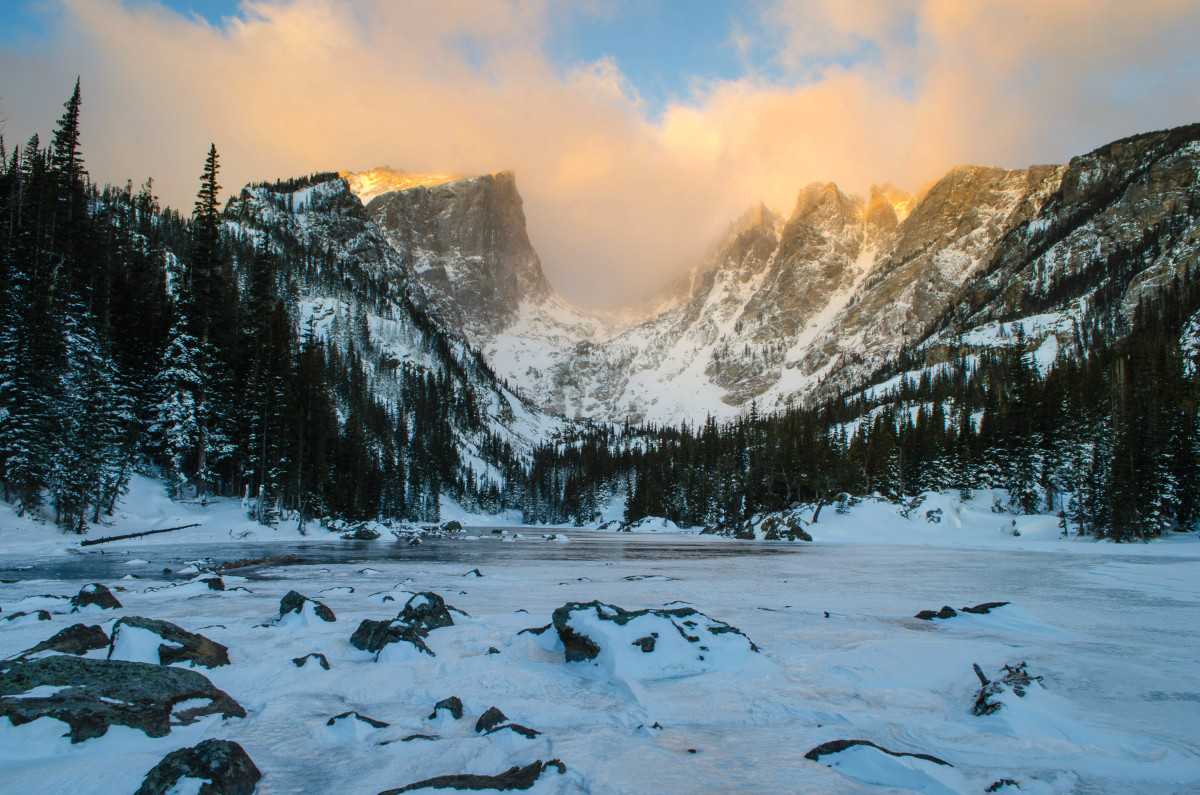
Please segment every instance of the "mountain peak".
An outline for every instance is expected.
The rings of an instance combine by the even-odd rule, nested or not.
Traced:
[[[463,175],[420,173],[393,169],[389,166],[381,166],[362,172],[353,172],[345,171],[339,172],[339,176],[347,180],[351,190],[364,205],[377,196],[387,193],[406,190],[416,187],[429,187],[465,179]]]

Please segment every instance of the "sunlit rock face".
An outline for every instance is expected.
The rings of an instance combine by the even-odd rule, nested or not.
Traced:
[[[405,180],[402,175],[381,175],[377,169],[374,180],[358,182],[365,196],[376,194],[366,204],[368,215],[383,231],[390,245],[403,256],[414,277],[414,292],[418,292],[428,310],[472,341],[499,333],[512,324],[522,301],[541,302],[552,292],[526,233],[523,207],[513,173],[504,171],[470,178],[450,179],[437,176]],[[390,185],[407,185],[401,189],[377,193]]]
[[[700,264],[642,307],[616,312],[582,310],[553,293],[526,233],[521,200],[510,172],[469,178],[370,172],[349,183],[367,203],[367,213],[405,263],[414,296],[448,331],[480,351],[492,368],[529,401],[568,417],[672,423],[729,417],[754,407],[761,412],[852,390],[892,364],[902,349],[937,363],[970,348],[972,327],[1033,313],[1060,313],[1046,328],[1061,331],[1100,287],[1106,262],[1127,255],[1142,263],[1122,281],[1124,315],[1131,317],[1141,296],[1168,283],[1197,257],[1192,208],[1197,206],[1198,127],[1128,138],[1074,159],[1069,166],[1039,166],[1017,170],[959,166],[913,195],[889,185],[873,186],[865,199],[820,182],[803,188],[786,216],[761,204],[746,210]]]

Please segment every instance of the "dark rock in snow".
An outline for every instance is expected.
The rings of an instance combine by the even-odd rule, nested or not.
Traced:
[[[42,609],[31,613],[23,611],[17,612],[4,617],[4,621],[11,621],[28,615],[32,615],[36,614],[38,620],[43,621],[47,621],[51,620],[51,614],[46,610]]]
[[[94,583],[84,586],[76,596],[71,599],[72,612],[76,612],[85,607],[92,605],[105,609],[120,609],[122,605],[107,587],[99,583]]]
[[[541,635],[551,628],[554,624],[548,624],[541,627],[535,627],[525,628],[519,631],[517,634],[526,634]]]
[[[504,713],[494,706],[492,706],[481,715],[475,726],[475,733],[483,733],[489,731],[508,720]]]
[[[487,655],[495,654],[499,654],[500,650],[493,646],[490,646],[486,652]]]
[[[977,663],[972,666],[981,685],[972,709],[972,714],[979,716],[989,715],[1000,710],[1003,705],[999,702],[992,702],[988,700],[1001,693],[1005,688],[1009,688],[1019,697],[1024,697],[1026,689],[1035,682],[1042,683],[1043,676],[1030,676],[1027,671],[1025,661],[1014,666],[1004,665],[1001,677],[990,682]]]
[[[203,784],[199,791],[200,795],[252,795],[261,776],[260,772],[242,747],[237,742],[215,739],[206,739],[194,747],[179,749],[170,753],[149,772],[135,795],[165,795],[173,789],[181,778],[205,779],[207,783]]]
[[[390,643],[402,641],[410,643],[423,652],[432,656],[436,656],[432,650],[425,644],[422,635],[413,628],[398,620],[377,620],[364,619],[350,638],[350,643],[357,648],[376,654]]]
[[[442,532],[454,532],[461,531],[464,527],[456,520],[452,520],[442,524],[440,528]]]
[[[895,752],[880,746],[868,740],[836,740],[819,745],[804,755],[806,759],[819,762],[821,757],[838,753],[855,746],[869,746],[889,755],[897,757],[913,757],[945,766],[952,767],[949,763],[931,755],[918,753]]]
[[[7,717],[16,727],[43,717],[51,717],[69,724],[72,743],[104,735],[110,725],[123,725],[141,730],[150,737],[166,737],[172,725],[187,725],[206,715],[219,714],[225,717],[246,717],[246,711],[227,694],[213,686],[207,678],[195,671],[151,664],[57,655],[16,664],[0,675],[0,717]],[[19,697],[38,686],[64,688],[53,694],[39,697]],[[209,703],[174,712],[174,705],[200,699]]]
[[[500,774],[491,776],[471,774],[460,774],[439,776],[410,784],[400,788],[387,790],[378,795],[396,795],[400,793],[427,788],[467,790],[496,790],[505,791],[530,789],[543,773],[553,767],[561,774],[566,773],[566,766],[559,760],[553,759],[544,763],[539,760],[522,767],[514,766]]]
[[[391,724],[362,715],[356,711],[349,711],[330,718],[325,725],[330,726],[334,726],[337,721],[347,719],[355,719],[364,722],[376,729],[389,727]]]
[[[401,739],[401,742],[409,742],[415,740],[429,740],[431,741],[439,739],[436,736],[423,734],[412,734]]]
[[[160,664],[167,665],[185,661],[208,668],[212,668],[230,664],[227,647],[199,634],[189,632],[169,622],[137,616],[128,616],[117,621],[113,628],[109,654],[110,659],[123,627],[131,627],[149,631],[161,637],[165,642],[158,647]]]
[[[942,509],[932,509],[926,511],[925,516],[927,522],[936,524],[942,521],[943,512]]]
[[[595,601],[587,603],[570,603],[555,609],[551,621],[564,646],[565,658],[567,662],[585,661],[595,659],[602,649],[595,640],[577,631],[570,626],[572,613],[579,611],[590,611],[601,621],[611,621],[620,626],[645,616],[661,619],[665,622],[663,626],[671,626],[689,643],[700,644],[701,636],[692,633],[701,622],[706,622],[709,635],[735,634],[745,638],[751,651],[758,652],[758,647],[736,627],[711,618],[690,607],[628,611],[616,606]],[[632,643],[647,653],[653,652],[656,647],[657,632],[647,637],[640,638]],[[702,644],[699,649],[706,650]]]
[[[456,696],[451,696],[436,703],[433,713],[429,714],[429,720],[436,719],[439,710],[444,709],[448,710],[453,718],[457,720],[462,718],[464,710],[461,700]]]
[[[334,612],[323,603],[305,596],[292,589],[281,599],[279,611],[280,620],[288,613],[302,614],[305,603],[311,603],[314,607],[314,611],[318,618],[326,622],[332,622],[337,621]]]
[[[965,607],[961,608],[962,612],[974,614],[988,614],[992,610],[1009,604],[1009,602],[987,602],[971,607]]]
[[[74,624],[49,638],[23,653],[22,657],[31,656],[43,651],[49,651],[75,655],[83,655],[92,650],[104,648],[108,646],[110,642],[109,638],[100,626],[94,625]]]
[[[223,579],[219,577],[202,578],[201,582],[207,585],[210,590],[219,591],[224,591],[226,588]]]
[[[463,575],[465,577],[474,577],[478,578],[484,576],[477,567]]]
[[[420,592],[411,597],[401,611],[397,618],[410,626],[423,637],[433,630],[454,625],[453,620],[442,597],[432,592]]]
[[[301,657],[293,658],[293,663],[298,667],[304,667],[310,658],[316,660],[324,670],[330,670],[330,665],[324,654],[314,652]]]
[[[1003,788],[1010,787],[1015,787],[1019,788],[1018,782],[1009,778],[1004,778],[994,782],[985,789],[985,793],[994,793],[998,792]]]
[[[942,619],[947,619],[957,616],[957,612],[948,606],[943,606],[939,611],[927,610],[923,610],[916,614],[915,618],[923,620]]]
[[[528,739],[533,739],[542,733],[537,731],[516,723],[507,723],[488,730],[485,734],[490,735],[505,730],[510,730],[523,736]]]

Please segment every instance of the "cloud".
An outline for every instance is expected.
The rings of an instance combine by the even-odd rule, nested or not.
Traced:
[[[883,180],[914,188],[962,161],[1015,167],[1058,160],[1126,134],[1198,120],[1200,66],[1193,45],[1200,23],[1194,3],[1163,0],[1133,6],[1108,0],[1057,2],[1017,0],[783,0],[762,3],[758,24],[732,26],[730,35],[748,62],[744,78],[700,84],[690,97],[663,108],[648,108],[612,58],[586,64],[557,64],[545,54],[558,16],[581,12],[564,0],[446,0],[436,3],[396,3],[385,0],[263,0],[243,3],[239,15],[218,27],[170,12],[151,2],[64,0],[43,52],[0,50],[0,87],[10,138],[52,128],[77,72],[84,76],[84,153],[95,179],[120,182],[153,176],[165,200],[188,211],[209,141],[219,146],[225,186],[327,169],[363,169],[386,163],[413,171],[476,173],[506,168],[516,170],[532,237],[551,281],[566,297],[589,306],[631,303],[696,261],[729,220],[760,197],[785,212],[807,182],[833,180],[856,192]]]

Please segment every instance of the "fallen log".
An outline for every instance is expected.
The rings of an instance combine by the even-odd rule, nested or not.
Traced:
[[[300,558],[293,554],[281,556],[247,559],[223,563],[216,566],[213,570],[217,572],[222,572],[252,566],[266,564],[289,564],[297,562]]]
[[[198,523],[175,527],[144,531],[135,533],[125,534],[100,538],[83,540],[80,546],[87,546],[105,543],[120,540],[124,540],[196,527],[201,525]]]

